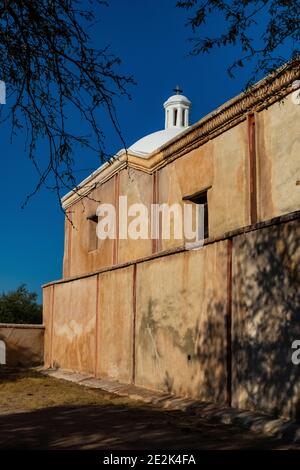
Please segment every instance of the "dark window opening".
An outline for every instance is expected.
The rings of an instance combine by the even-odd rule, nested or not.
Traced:
[[[181,124],[183,128],[185,125],[185,114],[186,110],[184,108],[182,111],[181,120],[182,121]]]
[[[195,204],[199,205],[203,205],[204,213],[204,238],[208,238],[209,236],[209,223],[208,204],[207,193],[210,188],[208,188],[204,190],[193,194],[188,196],[183,197],[183,200],[190,201]]]
[[[177,116],[178,112],[176,108],[174,111],[174,118],[173,125],[176,126],[177,122]]]
[[[98,216],[95,214],[93,214],[87,217],[87,218],[89,225],[88,231],[89,229],[88,238],[89,236],[88,243],[88,251],[92,251],[97,250],[98,246],[98,239],[96,231],[98,220]]]

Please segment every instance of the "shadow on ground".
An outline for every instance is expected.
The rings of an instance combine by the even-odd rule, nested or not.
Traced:
[[[76,384],[41,375],[37,372],[7,368],[0,369],[0,449],[148,449],[270,449],[283,448],[280,442],[234,426],[222,424],[201,412],[165,410],[159,407],[132,400],[99,390],[90,389]]]
[[[9,449],[13,448],[24,449],[157,449],[162,448],[185,449],[189,448],[202,449],[276,448],[280,445],[270,439],[260,437],[255,434],[232,426],[209,422],[200,419],[194,420],[181,412],[168,412],[145,406],[136,409],[111,405],[72,407],[65,406],[55,407],[28,412],[2,415],[0,419],[0,449]]]

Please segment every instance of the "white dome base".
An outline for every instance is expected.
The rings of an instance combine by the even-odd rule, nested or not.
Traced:
[[[131,146],[130,146],[128,150],[138,154],[145,157],[149,154],[156,150],[175,137],[187,129],[186,127],[174,127],[155,132],[148,135],[140,139]]]

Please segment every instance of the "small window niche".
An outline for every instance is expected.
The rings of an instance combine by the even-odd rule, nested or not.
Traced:
[[[98,246],[98,239],[96,231],[98,220],[98,216],[95,214],[93,214],[87,217],[88,225],[88,250],[89,252],[97,250]]]
[[[208,196],[208,192],[211,187],[209,187],[205,189],[191,195],[185,196],[183,197],[183,201],[189,201],[197,205],[203,205],[204,214],[204,218],[203,222],[204,224],[204,238],[208,238],[209,236],[209,216],[208,199],[207,194]]]

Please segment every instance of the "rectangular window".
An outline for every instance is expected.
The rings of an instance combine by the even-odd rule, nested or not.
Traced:
[[[198,192],[191,195],[185,196],[183,197],[183,201],[190,201],[195,204],[198,205],[203,205],[204,207],[204,238],[208,238],[209,236],[209,222],[208,203],[207,194],[210,187]]]
[[[89,236],[88,245],[88,251],[92,251],[97,250],[98,244],[98,238],[97,236],[96,229],[98,221],[98,216],[95,214],[93,214],[87,217],[87,218],[89,226],[88,229],[88,238]]]

